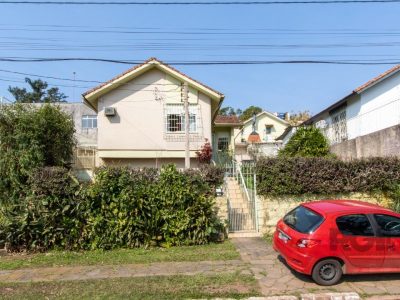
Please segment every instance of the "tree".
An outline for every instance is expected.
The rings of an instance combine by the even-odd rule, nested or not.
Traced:
[[[61,92],[59,90],[57,87],[48,88],[48,83],[39,79],[33,80],[29,78],[25,78],[25,80],[29,85],[32,91],[30,92],[27,91],[26,88],[14,87],[9,86],[8,91],[14,96],[16,103],[45,103],[66,102],[67,96]]]
[[[291,112],[289,122],[292,126],[296,126],[302,123],[307,120],[311,117],[311,115],[310,111],[306,110],[304,111],[300,111],[296,113]]]
[[[229,106],[225,107],[224,107],[219,110],[219,115],[227,116],[231,116],[236,115],[235,109]]]
[[[233,107],[227,106],[229,107],[224,107],[219,110],[219,115],[228,116],[240,116],[242,114],[242,110],[240,109],[236,109],[236,111]]]
[[[257,114],[261,112],[262,112],[262,108],[255,106],[251,106],[247,108],[246,108],[239,117],[241,121],[244,121],[250,119],[253,115],[254,113]]]
[[[72,159],[73,149],[75,142],[74,134],[75,130],[74,123],[71,117],[57,106],[48,104],[39,107],[35,107],[27,104],[15,104],[4,106],[0,111],[0,174],[4,174],[0,178],[0,203],[4,200],[16,198],[24,194],[26,185],[28,181],[39,167],[54,166],[69,167]]]
[[[326,138],[318,128],[314,127],[300,127],[288,142],[284,148],[279,151],[279,156],[288,157],[325,157],[332,156],[329,150],[329,144]]]

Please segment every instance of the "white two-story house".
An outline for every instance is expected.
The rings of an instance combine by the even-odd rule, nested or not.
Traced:
[[[185,116],[182,89],[184,82],[189,85],[189,106],[190,148],[191,166],[195,167],[197,164],[196,153],[207,140],[212,142],[212,127],[213,121],[224,98],[223,94],[193,79],[170,66],[152,57],[142,64],[136,66],[108,81],[88,91],[83,94],[84,102],[97,113],[98,138],[97,143],[97,165],[111,164],[116,165],[127,165],[131,167],[159,167],[164,164],[173,163],[180,167],[184,167],[185,147]]]

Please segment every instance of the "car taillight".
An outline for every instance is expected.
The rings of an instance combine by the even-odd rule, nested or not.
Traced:
[[[297,246],[300,248],[311,248],[315,246],[320,244],[320,242],[319,240],[305,239],[301,239],[297,242]]]

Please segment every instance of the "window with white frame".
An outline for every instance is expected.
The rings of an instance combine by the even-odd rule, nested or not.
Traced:
[[[333,143],[339,143],[348,139],[347,132],[347,128],[346,109],[331,115],[333,136]]]
[[[167,133],[185,133],[185,113],[183,104],[167,104],[165,108],[165,129]],[[197,113],[198,109],[197,105],[189,105],[189,133],[197,133],[198,128],[197,119]]]
[[[90,129],[97,128],[97,115],[83,115],[82,118],[82,129]]]

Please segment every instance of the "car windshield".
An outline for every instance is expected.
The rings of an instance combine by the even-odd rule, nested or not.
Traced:
[[[289,212],[284,218],[283,220],[286,225],[297,231],[301,233],[311,233],[315,231],[321,224],[324,220],[322,216],[307,208],[303,206],[298,206],[298,207]]]

